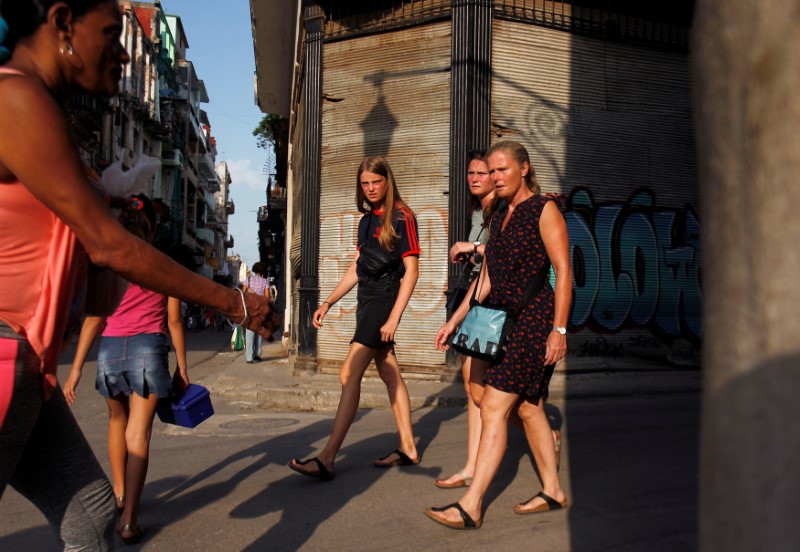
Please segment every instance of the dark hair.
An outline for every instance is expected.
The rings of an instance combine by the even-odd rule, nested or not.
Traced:
[[[477,160],[486,163],[485,150],[470,150],[467,154],[467,165],[471,164],[472,161]],[[481,200],[472,194],[468,194],[469,202],[471,209],[471,213],[481,209]]]
[[[152,242],[155,236],[156,228],[156,214],[154,206],[151,200],[145,194],[137,194],[132,196],[123,211],[121,222],[128,231],[140,238],[148,242]]]
[[[267,267],[266,263],[260,261],[255,263],[252,267],[251,272],[255,273],[261,276],[266,276],[267,271]]]
[[[11,51],[19,40],[31,36],[40,26],[46,22],[48,10],[58,2],[63,2],[69,7],[74,17],[80,17],[90,11],[96,6],[103,3],[118,0],[0,0],[0,14],[10,28],[3,44]]]

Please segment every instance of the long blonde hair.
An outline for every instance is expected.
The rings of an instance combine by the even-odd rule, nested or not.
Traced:
[[[365,171],[383,176],[387,181],[387,189],[384,201],[384,208],[380,220],[381,231],[378,241],[381,246],[388,251],[393,250],[400,237],[394,229],[393,220],[396,211],[403,209],[411,211],[400,195],[394,176],[387,160],[381,156],[371,156],[365,158],[359,166],[357,173],[356,186],[356,205],[359,212],[364,213],[372,211],[373,207],[365,195],[361,186],[361,176]]]

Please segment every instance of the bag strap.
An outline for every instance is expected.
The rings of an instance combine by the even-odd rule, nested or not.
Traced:
[[[460,287],[463,280],[463,277],[466,272],[466,269],[469,264],[469,262],[464,262],[461,268],[457,282],[455,287],[457,288]]]
[[[528,305],[533,296],[539,292],[548,278],[551,264],[548,260],[540,271],[531,278],[528,283],[524,294],[515,311],[508,314],[505,331],[507,336],[511,336],[514,332],[517,319],[522,310]]]

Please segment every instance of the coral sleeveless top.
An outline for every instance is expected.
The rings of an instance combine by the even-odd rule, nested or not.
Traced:
[[[56,371],[69,311],[76,288],[82,285],[77,276],[83,252],[73,232],[51,211],[35,198],[21,182],[0,182],[0,296],[0,319],[27,340],[40,359],[43,376],[43,394],[47,399],[57,384]],[[0,75],[19,72],[0,67]]]

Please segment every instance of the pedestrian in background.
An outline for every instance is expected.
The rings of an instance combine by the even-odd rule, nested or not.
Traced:
[[[239,294],[184,268],[124,229],[117,221],[88,177],[73,139],[61,104],[78,91],[101,97],[117,94],[123,66],[131,60],[121,43],[122,15],[117,0],[2,0],[0,14],[9,27],[0,51],[11,54],[10,59],[0,59],[0,266],[0,410],[0,497],[8,483],[42,511],[64,549],[108,550],[114,547],[115,501],[111,486],[69,409],[57,381],[56,372],[72,300],[82,296],[88,272],[87,255],[97,266],[110,268],[132,283],[191,302],[201,302],[266,335],[274,327],[267,299]]]
[[[470,194],[471,216],[471,227],[467,242],[455,242],[449,252],[451,262],[466,263],[462,270],[469,270],[471,283],[480,272],[488,236],[488,223],[491,217],[495,196],[494,185],[490,179],[488,166],[483,151],[471,151],[468,155],[469,159],[467,180]],[[463,468],[446,479],[435,479],[435,486],[442,488],[453,488],[469,486],[474,472],[481,430],[481,423],[479,405],[484,390],[483,376],[489,362],[462,354],[461,359],[462,375],[467,396],[468,424],[467,459]],[[469,300],[468,293],[464,299]]]
[[[184,392],[189,384],[187,368],[185,337],[179,299],[144,289],[135,284],[130,284],[117,310],[108,318],[87,316],[82,327],[71,371],[64,385],[64,394],[69,405],[74,403],[85,359],[97,335],[103,331],[98,355],[95,387],[105,399],[109,410],[108,451],[112,474],[113,489],[120,517],[117,532],[126,544],[134,544],[140,540],[145,529],[138,523],[138,508],[149,464],[149,445],[158,398],[168,398],[174,390],[169,368],[167,325],[177,359],[176,382]],[[155,236],[155,211],[151,201],[145,195],[136,195],[122,212],[121,221],[133,233],[151,244]]]
[[[246,293],[250,293],[266,297],[270,300],[269,285],[269,281],[263,276],[266,272],[266,265],[262,262],[256,262],[253,266],[250,274],[243,284],[243,289]],[[249,364],[261,361],[262,337],[249,329],[245,331],[245,350],[246,362]],[[271,343],[275,338],[271,335],[266,339]]]
[[[454,529],[473,529],[481,527],[483,499],[506,450],[509,417],[514,410],[522,421],[526,436],[540,474],[543,490],[531,498],[515,506],[517,514],[533,514],[563,508],[568,502],[559,482],[554,438],[543,407],[555,363],[566,354],[566,326],[571,299],[572,285],[566,222],[556,204],[541,195],[527,151],[520,143],[503,140],[493,145],[487,153],[490,174],[498,196],[508,204],[493,217],[476,300],[514,312],[528,282],[552,264],[556,277],[555,291],[548,281],[526,306],[522,304],[515,330],[508,338],[505,352],[498,364],[490,366],[484,377],[485,389],[480,406],[482,427],[475,473],[471,484],[458,502],[442,507],[427,508],[424,513],[433,520]],[[469,302],[465,301],[437,334],[435,344],[441,350],[447,350],[450,339],[469,310]]]
[[[322,328],[324,318],[331,307],[358,284],[358,292],[355,334],[339,374],[342,390],[331,435],[323,450],[315,457],[304,460],[292,459],[288,466],[301,474],[326,480],[333,479],[335,458],[355,417],[360,399],[361,380],[370,362],[374,360],[381,378],[386,385],[401,441],[396,450],[375,461],[374,465],[381,468],[416,464],[420,461],[413,435],[408,391],[401,374],[394,347],[395,333],[417,282],[420,249],[415,215],[402,199],[389,164],[384,158],[375,156],[364,159],[358,168],[356,186],[356,207],[363,215],[358,226],[358,249],[353,262],[333,291],[313,314],[312,323],[316,329]]]

